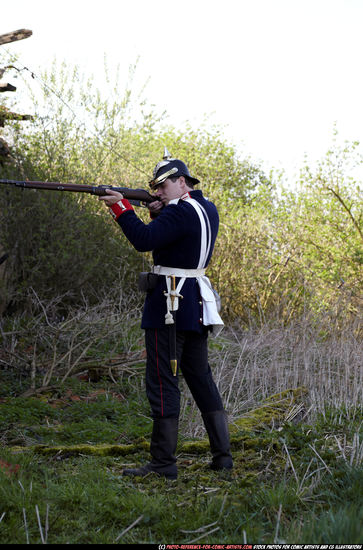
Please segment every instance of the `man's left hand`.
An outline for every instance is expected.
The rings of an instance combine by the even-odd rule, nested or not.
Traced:
[[[99,200],[104,201],[105,205],[109,207],[110,207],[118,202],[124,198],[122,194],[118,192],[108,189],[105,190],[105,191],[107,195],[101,196],[99,196]]]

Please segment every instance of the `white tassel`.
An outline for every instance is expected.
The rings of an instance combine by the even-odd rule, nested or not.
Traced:
[[[172,314],[168,311],[165,316],[165,324],[169,325],[170,324],[174,324],[174,320]]]

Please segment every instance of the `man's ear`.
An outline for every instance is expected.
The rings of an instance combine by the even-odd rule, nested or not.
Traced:
[[[179,182],[180,188],[183,191],[185,191],[186,185],[186,181],[184,176],[180,176],[179,178],[180,184]]]

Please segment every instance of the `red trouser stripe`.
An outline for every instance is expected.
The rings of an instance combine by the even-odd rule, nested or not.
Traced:
[[[163,416],[163,402],[162,385],[162,381],[160,376],[159,367],[159,361],[157,345],[157,329],[155,329],[155,340],[156,356],[157,370],[160,388],[161,409],[161,416]]]

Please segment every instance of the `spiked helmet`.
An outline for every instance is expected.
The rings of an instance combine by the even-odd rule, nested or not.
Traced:
[[[163,160],[158,163],[155,167],[153,173],[153,179],[149,182],[150,188],[155,189],[168,178],[175,177],[184,176],[188,177],[190,182],[194,185],[198,184],[199,180],[191,176],[189,172],[188,168],[185,163],[180,160],[172,158],[166,147],[165,146]]]

